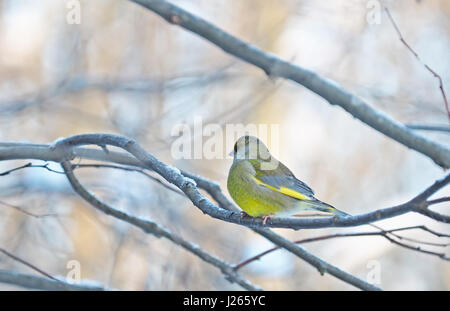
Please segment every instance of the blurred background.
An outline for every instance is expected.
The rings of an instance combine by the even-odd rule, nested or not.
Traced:
[[[175,128],[183,123],[192,129],[196,117],[202,119],[204,125],[250,124],[275,126],[280,132],[265,142],[270,146],[277,144],[273,154],[315,190],[318,198],[350,213],[361,213],[406,202],[445,173],[429,159],[387,138],[299,85],[267,77],[262,71],[236,59],[199,37],[171,24],[129,1],[80,0],[81,18],[79,24],[68,24],[69,1],[0,0],[0,141],[48,143],[58,138],[82,133],[107,132],[132,137],[162,161],[219,182],[227,196],[226,181],[231,159],[174,159],[171,153]],[[189,1],[177,0],[172,2],[204,18],[230,33],[279,56],[334,80],[343,87],[401,122],[449,126],[444,103],[436,80],[400,41],[386,14],[380,12],[379,23],[368,22],[368,15],[373,14],[372,1],[348,0],[323,1],[303,0],[205,0]],[[44,217],[32,217],[6,205],[0,205],[0,246],[51,274],[65,276],[68,272],[67,263],[72,259],[81,263],[81,278],[98,281],[109,287],[126,290],[238,290],[239,286],[228,282],[218,270],[166,240],[156,238],[99,212],[75,195],[64,176],[41,168],[28,168],[0,177],[0,200]],[[203,214],[186,199],[137,173],[94,168],[75,171],[89,189],[114,206],[155,221],[231,263],[237,263],[271,247],[271,243],[246,228],[216,220]],[[400,248],[379,237],[354,237],[312,243],[304,246],[312,253],[363,279],[369,278],[374,267],[379,268],[381,287],[388,290],[450,290],[450,265],[439,258]],[[445,0],[385,1],[406,40],[419,54],[422,60],[441,75],[450,98],[450,2]],[[244,276],[267,290],[351,290],[355,289],[329,275],[322,276],[312,267],[286,251],[277,251],[241,269]],[[423,224],[447,233],[448,227],[418,215],[407,214],[379,223],[386,228]],[[275,231],[292,240],[334,232],[370,231],[370,227],[294,231],[280,229]],[[32,270],[0,254],[0,268],[36,274]],[[448,147],[450,134],[441,132],[420,133]],[[28,163],[45,164],[39,161],[0,161],[0,172]],[[434,241],[435,237],[419,231],[404,235]],[[231,147],[235,137],[224,136],[224,146]],[[192,145],[206,139],[200,135],[192,135]],[[441,204],[438,211],[450,213],[450,205]],[[0,289],[19,289],[1,283]],[[76,163],[93,163],[79,158]],[[50,164],[51,169],[60,170],[58,165]],[[449,195],[448,187],[439,193]]]

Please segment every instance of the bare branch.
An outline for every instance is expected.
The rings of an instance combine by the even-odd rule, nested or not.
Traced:
[[[4,176],[8,175],[13,172],[19,170],[24,169],[22,168],[30,167],[31,165],[31,163],[27,163],[27,164],[11,169],[8,170],[0,173],[0,176]]]
[[[44,271],[32,264],[22,259],[11,253],[5,249],[4,248],[0,248],[0,252],[11,258],[16,261],[30,268],[48,278],[56,282],[59,282],[62,286],[65,283],[55,278],[48,273]]]
[[[425,226],[421,225],[417,225],[419,226],[412,226],[408,229],[414,229],[412,228],[419,229],[420,229],[424,231],[434,235],[438,237],[450,237],[450,234],[446,234],[435,231],[430,229]],[[395,231],[399,231],[398,229]]]
[[[73,173],[72,166],[69,162],[63,161],[61,164],[72,187],[81,197],[93,206],[104,213],[124,221],[141,229],[145,232],[153,235],[157,237],[163,237],[178,245],[195,255],[204,261],[220,269],[229,281],[233,283],[234,282],[246,289],[251,290],[260,290],[262,289],[252,284],[247,280],[243,279],[240,275],[234,272],[231,265],[201,249],[199,246],[185,240],[181,237],[158,225],[157,223],[131,215],[127,213],[116,209],[103,202],[83,187]]]
[[[310,254],[302,248],[262,227],[262,220],[257,218],[241,217],[240,212],[233,210],[233,204],[227,201],[225,196],[218,196],[219,187],[216,183],[209,187],[209,191],[215,191],[216,198],[222,209],[212,203],[198,191],[196,184],[200,187],[206,187],[206,179],[193,178],[186,172],[181,172],[174,168],[163,163],[149,154],[133,140],[121,136],[106,134],[86,134],[59,140],[50,146],[46,145],[6,143],[0,143],[0,159],[6,159],[29,158],[60,162],[77,156],[95,160],[103,160],[125,165],[133,165],[153,170],[180,189],[201,210],[212,217],[247,226],[266,238],[290,251],[322,271],[324,266],[329,273],[351,284],[363,289],[375,288],[356,278],[348,278],[347,273],[335,267],[329,267],[316,257]],[[422,208],[426,199],[448,183],[450,179],[450,175],[438,181],[412,200],[404,204],[356,216],[312,219],[272,218],[267,223],[270,227],[302,228],[345,227],[366,224],[371,222],[396,216]],[[106,153],[100,150],[81,148],[76,147],[84,144],[109,145],[120,147],[134,155],[136,159],[119,152],[110,151]],[[224,209],[225,206],[231,210]]]
[[[386,235],[382,232],[379,231],[375,232],[360,232],[338,233],[325,235],[294,241],[294,243],[298,244],[302,244],[320,241],[337,238],[346,237],[376,236],[381,236],[386,238]],[[233,269],[238,270],[244,266],[254,261],[259,260],[264,256],[282,248],[280,246],[276,246],[256,255],[249,258],[235,265]],[[414,229],[423,229],[439,236],[450,236],[441,233],[437,233],[423,226],[414,226],[410,227],[405,227],[389,230],[383,231],[389,233]],[[446,257],[444,253],[433,253],[433,254],[446,260],[450,260],[450,258]],[[448,247],[448,244],[444,245]]]
[[[274,55],[231,35],[214,25],[201,18],[182,9],[166,1],[156,0],[130,0],[150,10],[159,15],[170,23],[175,24],[198,35],[232,55],[263,70],[268,76],[289,79],[305,87],[326,100],[331,104],[340,106],[353,116],[380,132],[406,146],[429,157],[437,164],[445,168],[450,167],[450,148],[432,141],[425,137],[419,135],[380,111],[367,104],[363,100],[343,89],[336,83],[302,67],[283,60]]]
[[[59,139],[52,144],[50,148],[57,152],[61,152],[66,160],[74,157],[73,148],[77,146],[90,144],[99,145],[112,145],[123,149],[129,152],[133,155],[147,167],[153,170],[183,191],[190,200],[205,213],[213,217],[216,216],[220,219],[226,220],[232,217],[236,217],[236,224],[245,218],[240,217],[240,213],[224,210],[215,205],[198,191],[195,181],[182,175],[179,170],[165,164],[147,152],[136,141],[121,136],[108,134],[86,134],[84,135],[78,135],[63,139]],[[265,229],[256,229],[255,231],[277,244],[282,244],[284,247],[315,267],[322,273],[326,272],[340,279],[361,289],[368,290],[379,290],[379,288],[360,279],[330,264],[311,254],[301,247],[292,243],[286,239],[271,232]],[[90,193],[81,191],[77,193],[90,202],[98,202],[95,204],[104,204],[100,201],[95,201]],[[69,179],[72,175],[70,170],[71,166],[68,162],[62,161],[63,167]],[[104,205],[97,205],[98,208],[102,208],[107,212],[111,213],[111,210],[105,209]],[[73,187],[76,179],[70,179]],[[257,224],[260,228],[261,223]]]
[[[415,130],[432,131],[437,132],[450,133],[450,127],[448,126],[433,125],[417,124],[404,124],[409,128]]]
[[[437,221],[449,224],[450,222],[450,216],[439,213],[431,210],[427,207],[419,210],[418,212],[424,215]]]
[[[399,39],[406,47],[415,57],[434,77],[438,79],[439,83],[439,87],[442,95],[445,107],[449,121],[450,121],[450,111],[445,91],[443,85],[443,81],[440,75],[438,74],[426,64],[422,61],[418,54],[407,42],[403,37],[398,26],[397,25],[391,14],[389,9],[386,7],[384,7],[385,11],[399,38]]]
[[[4,176],[8,175],[13,172],[26,168],[44,168],[49,171],[52,172],[60,174],[64,174],[65,173],[54,170],[47,166],[49,165],[48,163],[41,165],[35,165],[30,162],[26,164],[21,166],[10,169],[1,173],[0,172],[0,176]]]
[[[149,174],[143,169],[135,167],[123,166],[114,165],[102,164],[76,164],[71,166],[73,170],[80,168],[110,168],[122,170],[126,171],[130,171],[137,172],[156,182],[164,187],[169,190],[180,195],[185,196],[184,193],[177,189],[163,182],[159,179]]]
[[[441,198],[432,200],[428,200],[427,203],[428,206],[450,201],[450,197],[443,197]]]
[[[149,93],[158,92],[163,90],[170,91],[176,89],[191,87],[199,87],[226,80],[232,76],[225,71],[234,64],[232,63],[220,67],[212,73],[203,72],[199,71],[195,72],[186,72],[178,76],[160,78],[156,77],[141,77],[132,79],[120,80],[112,80],[109,78],[99,78],[80,75],[79,76],[69,77],[53,85],[44,88],[36,92],[25,94],[18,98],[0,102],[0,113],[2,115],[19,112],[31,107],[39,106],[49,101],[65,95],[82,92],[88,90],[102,90],[106,92],[121,91],[128,91],[140,93]]]
[[[395,232],[416,229],[420,229],[431,233],[439,237],[450,236],[433,231],[424,226],[416,226],[385,230],[377,226],[369,224],[380,231],[373,235],[379,235],[383,236],[391,242],[412,250],[437,256],[443,259],[446,259],[445,254],[429,251],[424,251],[423,249],[406,244],[402,241],[407,241],[419,244],[440,247],[447,247],[449,243],[439,243],[420,240],[407,237],[396,234]],[[158,182],[168,189],[180,195],[185,196],[182,192],[165,184],[160,180],[147,173],[144,169],[135,167],[104,164],[78,164],[72,165],[72,169],[77,168],[87,168],[91,167],[100,168],[110,168],[128,171],[134,171],[140,173],[154,181]],[[442,198],[436,200],[430,201],[426,204],[435,203],[446,201],[447,198]],[[393,241],[384,235],[391,235],[399,240]],[[205,181],[205,183],[213,183],[210,181]],[[22,168],[29,167],[31,166],[22,166]],[[194,180],[198,179],[197,175]],[[188,174],[186,171],[184,175]],[[238,211],[237,207],[235,211]]]
[[[120,136],[107,134],[87,134],[81,136],[89,138],[91,144],[109,137],[110,141],[116,145],[125,144],[127,149],[131,149],[133,155],[137,156],[137,160],[123,153],[112,151],[106,153],[100,150],[83,148],[51,148],[50,145],[14,143],[0,143],[0,160],[25,159],[37,159],[47,161],[61,162],[69,157],[79,157],[94,160],[113,162],[124,165],[133,165],[155,171],[186,194],[191,201],[205,213],[215,218],[233,223],[239,224],[254,228],[262,228],[262,219],[249,217],[241,217],[240,212],[227,211],[213,204],[197,190],[190,180],[190,174],[186,172],[177,175],[178,171],[153,157],[131,140]],[[418,212],[424,205],[425,200],[437,191],[447,185],[450,181],[450,173],[442,179],[437,181],[414,199],[403,204],[359,215],[344,217],[331,217],[308,219],[273,217],[267,221],[266,226],[270,227],[298,229],[307,229],[333,227],[349,227],[362,225],[412,212]],[[80,136],[75,136],[69,139],[80,139]],[[130,145],[126,145],[125,141],[129,141]],[[72,141],[74,147],[76,143]],[[119,141],[114,142],[115,138]]]
[[[3,201],[0,201],[0,205],[3,205],[14,209],[17,210],[22,213],[35,218],[39,218],[53,216],[57,216],[57,214],[36,214],[29,212],[23,208],[15,205],[13,205]],[[29,167],[31,166],[27,166],[25,167]]]
[[[71,290],[72,291],[100,291],[107,290],[103,287],[98,285],[86,284],[72,284],[58,280],[54,280],[42,277],[26,274],[21,273],[13,271],[3,270],[0,269],[0,282],[26,288],[33,289],[51,291]]]
[[[321,275],[328,273],[341,280],[345,282],[363,290],[381,290],[380,288],[374,285],[360,279],[348,273],[333,265],[329,264],[323,260],[315,256],[302,247],[293,243],[287,239],[277,234],[270,230],[266,229],[254,229],[254,231],[263,236],[267,239],[275,244],[280,246],[302,259],[317,269]]]
[[[145,172],[145,170],[140,168],[132,167],[127,167],[114,165],[100,164],[79,164],[71,166],[74,168],[87,168],[91,167],[100,168],[102,167],[118,169],[128,171],[134,171],[140,173],[154,181],[162,185],[166,188],[180,195],[184,195],[185,194],[176,189],[169,186],[158,179]],[[400,231],[411,229],[415,229],[419,228],[419,226],[395,229],[385,231],[385,230],[379,227],[373,226],[377,229],[380,230],[379,235],[387,234],[391,234],[400,240],[405,240],[420,244],[445,247],[449,244],[441,243],[436,243],[424,241],[419,240],[406,237],[395,234],[395,232]],[[444,198],[438,199],[426,202],[428,205],[435,204],[450,200],[450,198],[446,197]],[[426,230],[430,233],[430,229],[420,225],[420,229]],[[441,237],[445,235],[439,233]],[[441,254],[437,254],[442,258]]]

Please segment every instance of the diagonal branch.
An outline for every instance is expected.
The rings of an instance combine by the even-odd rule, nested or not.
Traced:
[[[22,259],[3,248],[0,248],[0,252],[14,260],[28,267],[46,277],[56,282],[58,282],[61,284],[59,285],[64,285],[64,282],[61,281],[53,277],[53,276],[25,260]]]
[[[272,227],[298,229],[313,229],[331,227],[346,227],[357,226],[401,215],[407,213],[424,206],[423,201],[450,182],[450,173],[448,175],[431,186],[418,196],[409,202],[392,207],[377,210],[367,213],[354,216],[342,217],[327,217],[319,219],[313,219],[285,218],[275,217],[268,220],[266,226]],[[34,159],[46,161],[62,162],[67,157],[67,151],[63,148],[57,149],[53,148],[49,145],[22,143],[0,143],[0,160],[29,159]],[[258,218],[245,217],[241,217],[240,212],[227,211],[223,208],[219,208],[204,197],[195,187],[189,191],[188,197],[199,208],[205,213],[215,218],[226,221],[243,225],[254,228],[262,228],[262,220]],[[99,150],[84,148],[72,148],[70,151],[72,156],[100,161],[114,162],[118,164],[135,166],[145,168],[159,172],[153,169],[153,164],[146,165],[141,161],[124,153],[113,151],[106,152]],[[185,177],[196,181],[198,185],[206,186],[200,177],[192,178],[193,174],[183,171],[178,177],[178,181],[182,185],[189,181]],[[93,143],[101,141],[101,137],[109,134],[85,134],[96,137]],[[170,175],[166,172],[161,176],[178,187]],[[172,173],[177,171],[168,165],[167,170]],[[158,160],[159,166],[163,163]],[[111,135],[119,138],[122,136]],[[165,163],[162,167],[164,172]]]
[[[211,196],[222,208],[237,211],[238,209],[223,193],[219,185],[218,184],[207,179],[190,173],[184,172],[184,174],[197,181],[198,186],[208,192]],[[400,242],[389,237],[387,233],[409,230],[414,229],[419,229],[430,233],[438,237],[450,237],[450,235],[434,231],[424,226],[414,226],[410,227],[399,228],[390,230],[384,230],[377,232],[366,234],[364,235],[380,235],[382,236],[391,242],[405,248],[424,253],[437,256],[445,260],[450,260],[444,253],[438,253],[421,249],[420,247],[416,247]],[[339,237],[341,234],[336,234],[315,239],[314,238],[310,241],[308,239],[301,242],[310,242],[317,240],[321,240],[330,238]],[[273,251],[289,244],[286,242],[282,242],[282,244],[274,243],[279,246],[275,246]],[[349,234],[342,234],[346,236],[361,235],[360,233],[351,233]],[[254,231],[263,235],[265,234],[254,228]],[[448,246],[448,244],[440,244],[440,243],[435,246]],[[431,187],[437,187],[436,183]],[[397,236],[401,239],[405,237]],[[269,240],[274,241],[270,237]],[[269,254],[272,251],[268,251]],[[296,243],[301,243],[299,242],[293,242]]]
[[[262,220],[257,218],[242,217],[237,209],[223,194],[218,184],[201,177],[185,172],[181,172],[177,169],[163,163],[149,154],[133,140],[121,136],[106,134],[85,134],[58,140],[53,145],[26,144],[20,143],[0,143],[0,160],[23,159],[37,159],[48,161],[61,162],[74,157],[80,157],[95,160],[106,161],[124,165],[129,165],[149,169],[155,171],[179,189],[201,210],[212,217],[247,226],[274,243],[281,246],[294,254],[310,263],[321,271],[326,271],[349,283],[365,289],[375,289],[370,285],[358,279],[347,280],[347,274],[335,267],[323,269],[322,262],[297,245],[262,227]],[[426,200],[438,190],[446,185],[450,179],[450,175],[438,181],[412,200],[404,204],[362,215],[345,217],[335,217],[323,219],[307,219],[273,218],[267,224],[272,227],[301,228],[346,227],[360,225],[375,221],[392,217],[418,209],[426,205]],[[120,152],[111,151],[105,152],[106,145],[111,145],[119,147],[133,154],[136,158]],[[219,203],[220,207],[212,203],[198,191],[197,187],[205,190]],[[90,149],[76,147],[86,144],[91,144],[103,146],[103,150]]]
[[[36,275],[25,274],[13,271],[5,270],[0,269],[0,282],[13,285],[31,289],[51,291],[59,291],[63,290],[78,291],[101,291],[106,290],[103,286],[88,284],[72,284],[58,280],[49,279],[45,277],[35,276]]]
[[[432,131],[437,132],[450,133],[450,127],[448,126],[438,125],[418,124],[406,124],[406,128],[407,127],[414,130]]]
[[[425,226],[416,226],[404,227],[386,230],[374,225],[371,226],[381,231],[373,232],[340,233],[323,237],[314,238],[312,241],[321,240],[338,237],[367,236],[382,236],[392,243],[399,245],[399,246],[419,252],[437,256],[447,261],[448,259],[445,254],[427,250],[417,246],[413,246],[404,242],[405,241],[412,242],[419,245],[425,245],[439,247],[446,247],[450,245],[449,243],[441,243],[425,241],[407,237],[396,234],[396,232],[409,230],[418,229],[428,232],[438,237],[450,237],[450,235],[445,234],[431,230]],[[149,174],[142,168],[130,166],[124,166],[109,164],[78,164],[72,165],[72,169],[85,168],[110,168],[128,171],[137,172],[160,184],[166,188],[176,193],[185,197],[184,193],[177,189],[167,185],[157,178],[156,178]],[[450,201],[450,197],[443,197],[443,198],[427,201],[428,205]],[[47,168],[47,165],[35,165],[23,165],[18,168],[38,167]],[[193,176],[192,179],[196,180],[198,176]],[[208,183],[212,183],[212,181],[205,181]],[[240,209],[235,208],[236,212]],[[388,236],[392,234],[392,238]],[[185,175],[189,173],[182,173]]]
[[[406,47],[424,67],[437,79],[438,79],[439,84],[439,88],[442,96],[449,121],[450,121],[450,111],[448,102],[444,88],[443,83],[443,81],[440,75],[435,72],[431,67],[423,62],[419,55],[407,42],[404,38],[400,31],[400,30],[391,14],[389,9],[385,6],[384,9],[399,38],[399,39]]]
[[[301,85],[323,98],[331,104],[340,106],[354,117],[403,145],[427,156],[440,166],[446,168],[450,167],[450,148],[433,141],[416,133],[399,122],[369,105],[361,99],[342,88],[333,81],[320,76],[316,73],[281,59],[224,31],[211,23],[166,1],[158,0],[130,0],[154,12],[170,23],[175,24],[198,35],[232,55],[263,70],[268,76],[288,79]]]
[[[0,205],[1,205],[12,208],[26,215],[36,218],[50,217],[50,216],[54,217],[55,216],[59,216],[56,214],[38,214],[32,213],[23,208],[19,206],[13,205],[6,202],[0,200]],[[26,167],[31,167],[29,166],[23,166]]]
[[[308,238],[302,239],[293,242],[297,244],[302,244],[320,241],[332,239],[336,238],[349,237],[374,236],[378,236],[387,237],[380,231],[372,231],[368,232],[359,232],[337,233]],[[249,258],[235,265],[234,268],[236,271],[254,261],[259,260],[263,257],[277,250],[281,249],[280,245],[269,249],[256,255]],[[412,227],[406,227],[389,230],[384,231],[392,234],[392,232],[403,231],[413,229],[421,229],[426,228],[427,231],[432,232],[438,236],[442,236],[443,234],[432,231],[425,227],[421,226],[416,226]],[[443,258],[446,260],[450,260],[450,258],[446,257],[445,254],[432,252],[433,254]],[[447,234],[443,236],[448,236]]]
[[[184,193],[174,188],[167,185],[157,178],[154,177],[149,174],[143,169],[135,167],[125,166],[112,165],[108,164],[78,164],[72,166],[73,169],[80,168],[88,168],[92,167],[97,168],[111,168],[121,170],[138,172],[139,173],[160,184],[167,189],[176,193],[184,196]],[[394,233],[398,231],[402,231],[419,228],[425,231],[431,232],[432,231],[423,226],[418,226],[401,228],[393,229],[385,231],[384,229],[374,226],[376,229],[380,230],[379,234],[382,235],[386,234],[390,234],[399,239],[425,245],[438,246],[444,247],[450,244],[436,243],[424,241],[401,236]],[[449,201],[450,199],[449,197],[442,198],[430,201],[426,201],[428,205]],[[439,233],[438,232],[439,236],[444,236]],[[235,210],[238,211],[238,209]]]
[[[63,161],[61,164],[74,191],[90,204],[104,213],[133,225],[141,229],[146,233],[151,234],[157,237],[163,237],[178,245],[195,255],[204,261],[220,269],[229,281],[237,283],[242,287],[248,290],[262,290],[243,278],[233,270],[231,265],[216,257],[206,252],[196,245],[183,239],[183,238],[151,221],[137,217],[116,209],[103,202],[87,190],[78,180],[73,173],[72,166],[69,162]]]
[[[182,190],[191,201],[205,213],[211,213],[217,211],[225,213],[229,216],[233,215],[241,219],[240,213],[234,211],[224,210],[215,205],[200,193],[197,188],[195,181],[182,175],[178,169],[165,164],[147,152],[135,141],[131,139],[116,135],[108,134],[85,134],[57,140],[51,145],[51,149],[64,154],[66,159],[73,157],[73,147],[88,144],[93,144],[101,146],[103,150],[108,145],[116,146],[123,149],[131,153],[147,167],[153,170]],[[352,275],[332,265],[313,255],[300,246],[293,243],[269,230],[260,227],[253,230],[278,245],[281,245],[288,250],[318,269],[321,274],[328,273],[352,285],[364,290],[379,290],[379,288]],[[101,210],[114,215],[118,212],[114,211],[83,188],[76,179],[71,169],[72,167],[68,161],[65,160],[61,162],[68,178],[76,192],[86,200]],[[198,251],[197,247],[190,251]]]
[[[447,257],[445,253],[440,253],[428,250],[423,249],[418,246],[414,246],[404,243],[398,241],[390,237],[387,233],[390,233],[403,230],[408,230],[413,227],[409,227],[407,228],[401,228],[390,230],[381,231],[373,232],[361,232],[339,233],[332,234],[326,235],[294,241],[294,243],[299,244],[303,244],[313,242],[320,241],[337,238],[346,237],[373,236],[382,236],[390,242],[402,247],[422,253],[431,255],[436,256],[446,261],[450,261],[450,257]],[[274,251],[283,248],[280,246],[275,246],[275,247],[254,256],[236,265],[235,265],[234,269],[237,270],[251,262],[258,260],[262,257]],[[435,246],[447,246],[450,244],[442,244],[440,243]],[[447,236],[447,235],[441,234]]]
[[[424,215],[437,221],[449,224],[450,222],[450,216],[439,213],[431,210],[427,207],[426,208],[420,209],[418,212]]]

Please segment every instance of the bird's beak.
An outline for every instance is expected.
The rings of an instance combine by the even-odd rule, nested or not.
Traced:
[[[232,156],[233,156],[233,151],[232,151],[227,155]]]

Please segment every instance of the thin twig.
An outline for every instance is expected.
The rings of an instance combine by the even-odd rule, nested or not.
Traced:
[[[439,232],[432,230],[427,227],[423,225],[415,225],[417,226],[413,226],[398,228],[390,230],[392,232],[396,231],[395,232],[407,230],[417,229],[422,230],[438,237],[450,237],[450,234],[447,234]]]
[[[15,271],[3,270],[0,269],[0,282],[17,286],[21,286],[21,287],[39,290],[52,291],[70,290],[71,291],[100,291],[107,290],[104,286],[99,285],[87,284],[79,283],[81,284],[71,284],[66,282],[58,281],[60,280],[54,281],[54,280],[34,275],[27,274],[21,273]]]
[[[439,213],[435,211],[430,210],[428,207],[427,207],[420,209],[418,212],[428,217],[440,222],[449,224],[450,222],[450,216]]]
[[[120,136],[108,134],[85,134],[58,140],[52,146],[47,145],[8,143],[0,143],[0,159],[36,159],[59,162],[75,157],[107,161],[125,165],[132,165],[153,170],[185,193],[192,202],[205,213],[218,219],[247,226],[274,243],[282,246],[289,251],[308,262],[322,272],[327,272],[348,283],[363,289],[379,289],[357,278],[317,258],[299,246],[263,227],[260,219],[240,216],[240,212],[233,208],[233,204],[222,200],[220,204],[221,208],[211,202],[198,191],[196,184],[200,187],[204,186],[201,179],[194,179],[186,172],[181,172],[177,169],[163,163],[145,151],[133,140]],[[366,224],[371,222],[396,216],[422,208],[426,199],[450,182],[450,174],[442,179],[437,181],[423,192],[409,202],[396,206],[375,211],[370,213],[348,217],[334,217],[323,219],[306,219],[274,218],[268,221],[267,225],[274,227],[301,228],[345,227]],[[110,145],[119,147],[131,153],[135,158],[119,152],[110,151],[106,153],[101,150],[81,148],[77,146],[89,144],[98,145]],[[216,183],[217,190],[221,189]]]
[[[434,232],[423,226],[414,226],[408,227],[398,228],[390,230],[371,232],[360,232],[338,233],[326,235],[294,241],[294,243],[299,244],[303,244],[313,242],[321,241],[335,238],[348,237],[375,236],[382,236],[390,241],[396,243],[383,232],[389,233],[414,229],[423,229],[427,231],[437,235],[442,236],[442,234]],[[233,269],[238,270],[244,266],[254,261],[258,260],[264,256],[274,251],[281,249],[280,245],[269,249],[256,255],[249,258],[235,265]],[[439,253],[431,252],[431,254],[439,257],[445,260],[450,260],[450,258],[446,257],[444,253]],[[425,253],[430,254],[430,252],[420,249],[418,250]],[[414,246],[405,246],[404,244],[400,244],[400,246],[408,248]],[[449,236],[448,234],[443,236]],[[448,246],[448,244],[445,245]]]
[[[450,201],[450,197],[443,197],[441,198],[440,198],[432,200],[428,200],[427,203],[428,206],[441,203],[444,202],[448,202]]]
[[[415,130],[432,131],[439,132],[450,133],[450,127],[448,126],[433,125],[417,124],[405,124],[405,126],[411,129]]]
[[[446,94],[444,89],[443,82],[443,81],[440,75],[438,74],[425,63],[422,60],[418,54],[407,42],[404,38],[400,31],[400,30],[391,14],[389,9],[386,7],[384,7],[385,11],[399,38],[399,39],[406,47],[415,57],[433,76],[438,79],[439,83],[439,88],[442,95],[445,106],[445,107],[449,121],[450,121],[450,110]]]
[[[134,171],[140,173],[154,181],[155,181],[162,185],[168,189],[180,195],[185,196],[183,192],[169,186],[158,179],[145,172],[145,170],[140,168],[119,166],[115,165],[101,164],[78,164],[73,166],[73,168],[93,167],[98,168],[104,167],[109,168],[118,169],[128,171]],[[391,230],[388,232],[381,228],[372,224],[373,227],[381,231],[380,233],[385,232],[386,234],[390,234],[399,239],[399,240],[403,240],[421,244],[442,247],[449,246],[445,243],[437,243],[425,241],[420,240],[402,236],[393,233],[398,230]]]
[[[167,189],[178,194],[182,196],[185,196],[183,192],[179,190],[168,185],[159,179],[149,174],[143,169],[135,167],[106,164],[76,164],[71,166],[74,170],[78,168],[110,168],[122,170],[127,171],[137,172],[158,183]]]
[[[121,136],[109,134],[86,134],[59,139],[51,145],[51,149],[57,153],[61,153],[65,159],[62,163],[65,172],[75,190],[86,200],[98,208],[111,215],[111,209],[104,205],[104,203],[98,200],[85,190],[74,177],[71,166],[66,160],[74,157],[73,148],[82,145],[109,145],[121,148],[129,152],[134,156],[147,168],[151,169],[156,172],[183,191],[192,202],[205,213],[221,219],[220,215],[214,215],[217,213],[222,213],[223,220],[228,220],[232,217],[237,217],[239,223],[243,219],[239,213],[223,210],[214,204],[207,198],[201,194],[197,188],[195,181],[182,175],[179,170],[162,162],[150,154],[144,149],[134,140]],[[280,236],[274,234],[266,229],[262,229],[261,224],[258,225],[259,229],[254,230],[272,241],[276,244],[282,244],[286,248],[310,264],[318,269],[321,274],[328,273],[345,282],[364,290],[381,290],[378,287],[356,277],[336,267],[313,255],[301,247]],[[115,210],[113,214],[118,214]],[[126,215],[127,220],[130,216]]]
[[[379,227],[372,224],[369,224],[373,227],[379,230],[380,230],[380,235],[386,238],[390,235],[394,237],[400,241],[398,241],[398,245],[403,246],[410,249],[410,245],[400,242],[401,241],[407,241],[415,243],[420,244],[431,246],[442,247],[446,247],[450,245],[449,243],[441,243],[425,241],[420,240],[399,235],[394,232],[399,231],[394,229],[392,230],[385,230]],[[441,253],[438,253],[434,255],[436,255],[441,258]]]
[[[185,196],[182,192],[178,190],[167,185],[160,180],[145,172],[145,169],[134,167],[128,166],[124,166],[105,164],[73,164],[71,169],[82,168],[88,168],[92,167],[99,168],[110,168],[128,171],[131,171],[140,173],[154,181],[155,181],[164,186],[168,189],[180,195]],[[398,229],[394,229],[387,231],[377,226],[369,224],[380,231],[379,234],[381,235],[385,234],[389,234],[402,241],[408,241],[419,244],[433,246],[442,247],[446,247],[450,244],[446,243],[439,243],[420,240],[399,235],[393,232],[400,231],[411,229],[421,229],[426,231],[431,232],[430,229],[423,226],[417,226],[409,227]],[[436,256],[442,257],[440,252],[435,254]],[[437,233],[441,237],[446,235],[441,233]],[[405,247],[411,249],[411,245],[405,245]],[[399,245],[403,246],[403,242],[398,241]],[[416,251],[423,252],[421,249],[415,249]],[[31,167],[29,166],[23,166],[21,168]],[[308,215],[308,217],[315,216],[313,215]]]
[[[184,187],[190,200],[205,213],[215,218],[229,222],[243,225],[253,228],[262,228],[262,222],[261,218],[241,217],[240,211],[227,211],[213,204],[196,189],[195,185],[190,182],[190,174],[183,170],[180,175],[174,173],[178,172],[150,155],[151,162],[145,163],[138,159],[122,152],[110,151],[106,153],[101,150],[79,147],[55,149],[49,145],[41,144],[17,143],[0,143],[0,160],[35,159],[46,161],[62,162],[68,157],[68,151],[74,157],[83,158],[92,160],[112,162],[117,164],[133,166],[149,169],[158,173],[168,181],[179,188]],[[396,206],[376,210],[368,213],[346,217],[325,217],[321,219],[313,218],[308,219],[273,217],[266,222],[266,227],[300,229],[314,229],[330,227],[349,227],[362,225],[416,211],[422,207],[424,201],[438,190],[446,186],[450,181],[450,174],[436,182],[413,200]],[[114,135],[104,134],[86,134],[92,141],[101,140],[105,137],[113,140],[117,138],[124,144],[128,139],[122,140]],[[149,155],[144,149],[139,151]]]
[[[60,174],[64,174],[64,173],[50,168],[48,163],[43,164],[41,165],[33,164],[30,162],[26,164],[0,173],[0,176],[5,176],[13,172],[26,168],[44,168],[49,171],[52,172]]]
[[[220,269],[229,281],[237,283],[242,287],[249,290],[262,290],[259,287],[254,285],[234,272],[231,265],[220,259],[208,253],[196,245],[184,239],[180,236],[162,227],[154,222],[131,215],[123,211],[118,210],[110,206],[99,199],[85,188],[78,180],[73,173],[72,166],[69,162],[63,161],[61,164],[64,171],[74,191],[94,207],[106,214],[124,221],[141,229],[146,233],[165,238],[180,246],[198,257],[204,261]]]
[[[5,249],[4,248],[0,248],[0,252],[4,254],[14,260],[21,263],[26,266],[37,272],[50,279],[54,281],[58,282],[63,285],[65,285],[65,283],[53,277],[53,276],[39,268],[32,264],[22,259],[11,253]]]
[[[20,212],[32,217],[37,218],[47,217],[54,216],[59,216],[56,214],[35,214],[27,211],[21,207],[14,205],[8,203],[3,201],[0,201],[0,204],[5,206],[10,207]]]
[[[446,146],[438,143],[418,134],[365,102],[360,98],[342,88],[336,83],[300,66],[281,59],[275,55],[267,52],[228,33],[204,19],[189,12],[167,1],[157,0],[130,0],[154,12],[170,23],[190,31],[207,40],[227,53],[232,55],[263,70],[268,76],[288,79],[301,85],[315,93],[333,105],[340,106],[353,116],[371,127],[396,141],[429,157],[439,165],[443,167],[450,167],[450,149]]]

